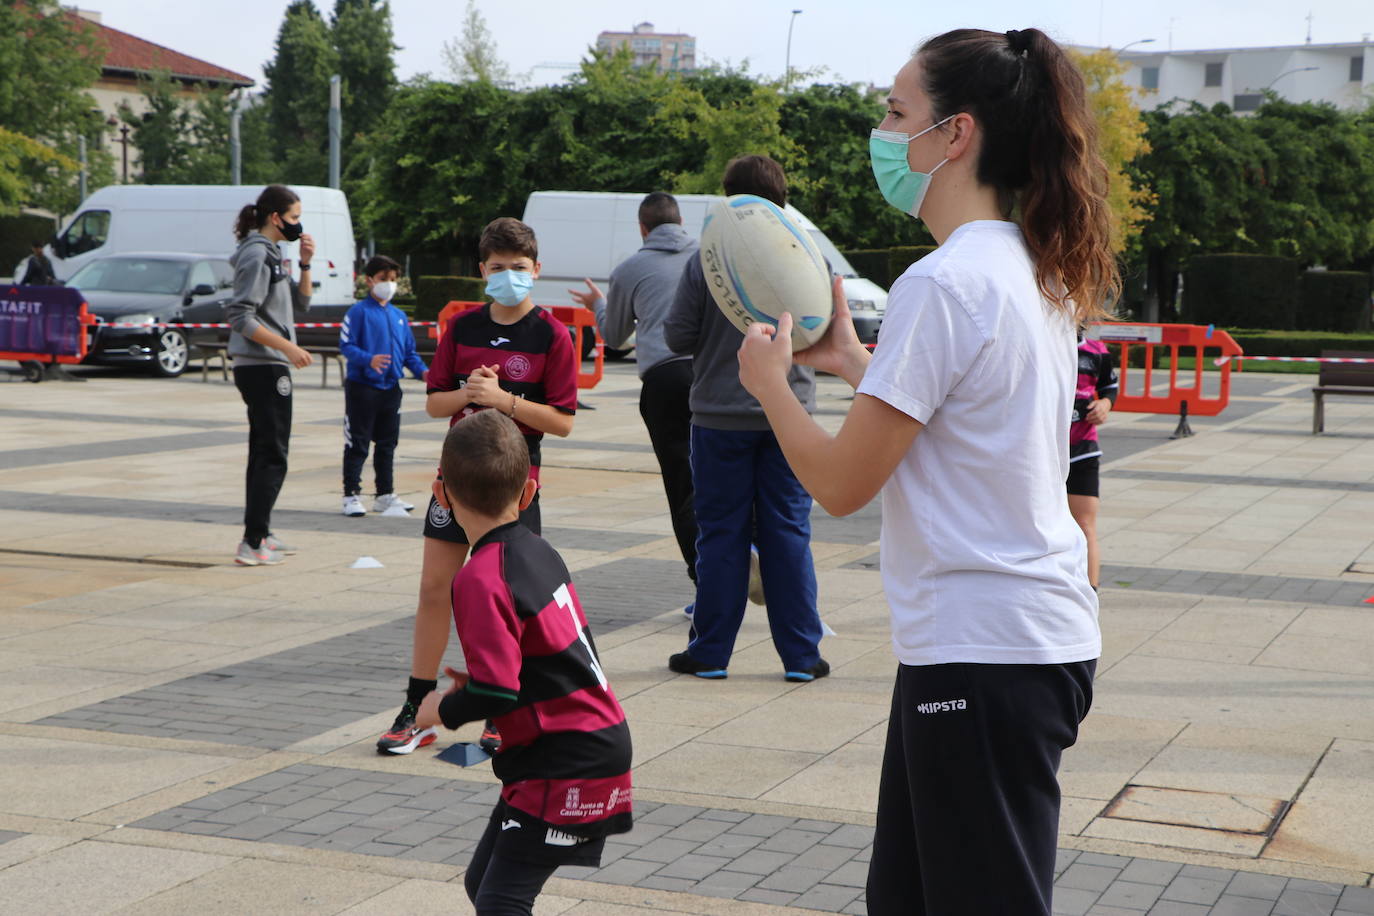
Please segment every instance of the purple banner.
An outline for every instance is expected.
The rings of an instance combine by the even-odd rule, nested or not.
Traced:
[[[79,313],[84,300],[79,290],[67,287],[45,286],[0,286],[0,353],[28,353],[75,357],[80,354],[80,340],[85,331],[79,320]]]

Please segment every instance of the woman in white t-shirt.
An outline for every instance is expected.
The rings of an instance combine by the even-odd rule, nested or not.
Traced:
[[[941,246],[894,282],[877,348],[870,358],[855,334],[837,281],[835,321],[825,340],[794,359],[843,377],[858,393],[840,432],[832,437],[810,419],[785,384],[792,359],[789,316],[775,330],[755,324],[740,351],[741,379],[762,404],[796,476],[829,513],[843,516],[883,492],[881,565],[898,668],[882,775],[866,904],[871,914],[1049,914],[1060,799],[1056,770],[1091,702],[1092,675],[1100,649],[1096,597],[1087,580],[1085,541],[1063,498],[1076,352],[1075,325],[1100,316],[1119,284],[1110,242],[1105,173],[1081,76],[1056,43],[1035,29],[1002,33],[960,29],[928,40],[895,77],[886,117],[869,142],[874,173],[885,200],[924,222]]]

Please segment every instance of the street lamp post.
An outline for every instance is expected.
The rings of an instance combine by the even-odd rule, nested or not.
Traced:
[[[122,183],[128,184],[128,152],[130,127],[126,124],[122,124],[119,130],[121,136],[119,142],[122,146]]]
[[[1125,45],[1115,53],[1119,55],[1122,54],[1131,47],[1140,44],[1152,43],[1157,40],[1152,38],[1147,38],[1134,41]]]
[[[796,16],[804,12],[800,9],[792,9],[789,23],[785,62],[784,92],[790,87],[790,49],[794,24]]]
[[[1295,73],[1304,72],[1315,71],[1320,68],[1316,66],[1307,66],[1298,68],[1291,69],[1278,75],[1265,86],[1265,91],[1271,89],[1274,84],[1284,77]]]

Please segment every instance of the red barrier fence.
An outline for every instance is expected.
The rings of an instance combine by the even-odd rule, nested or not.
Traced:
[[[1133,324],[1102,322],[1089,326],[1088,337],[1121,347],[1118,361],[1120,393],[1113,410],[1176,415],[1181,419],[1171,439],[1193,435],[1187,421],[1189,414],[1212,416],[1220,414],[1229,404],[1231,363],[1244,352],[1228,333],[1208,326],[1171,324]],[[1203,392],[1204,368],[1207,351],[1217,351],[1216,363],[1220,366],[1218,390],[1212,397]],[[1155,375],[1167,371],[1168,391],[1157,394]],[[1154,369],[1158,351],[1168,351],[1168,370]],[[1180,357],[1193,359],[1193,369],[1180,371]],[[1143,383],[1133,387],[1130,383],[1138,371],[1143,373]],[[1141,367],[1132,366],[1133,354],[1141,353]]]
[[[577,388],[586,389],[595,387],[603,377],[604,365],[604,343],[595,325],[595,317],[589,309],[577,306],[542,306],[575,334],[574,348],[579,357],[579,370],[577,376]],[[451,317],[486,304],[481,302],[450,301],[441,311],[436,326],[429,333],[433,339],[441,338]],[[594,358],[592,371],[582,371],[580,355],[585,351],[587,334],[591,335]]]

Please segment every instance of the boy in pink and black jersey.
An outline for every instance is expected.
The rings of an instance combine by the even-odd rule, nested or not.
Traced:
[[[518,520],[538,487],[528,475],[529,457],[518,426],[495,411],[484,411],[456,422],[446,437],[434,495],[472,538],[471,555],[452,582],[453,617],[468,671],[444,670],[454,683],[443,696],[433,691],[421,702],[414,724],[423,730],[442,724],[452,730],[471,721],[493,720],[503,739],[491,765],[504,787],[486,830],[474,851],[464,882],[478,913],[529,913],[541,888],[559,865],[599,865],[606,836],[629,831],[632,825],[631,742],[625,715],[607,681],[566,566],[555,549]]]
[[[1099,584],[1100,561],[1096,533],[1096,520],[1100,503],[1099,464],[1102,453],[1098,439],[1098,428],[1106,419],[1116,400],[1119,390],[1113,359],[1106,345],[1099,340],[1087,339],[1080,333],[1078,351],[1078,368],[1074,406],[1070,428],[1070,461],[1067,485],[1069,509],[1086,536],[1089,580],[1095,590]]]

